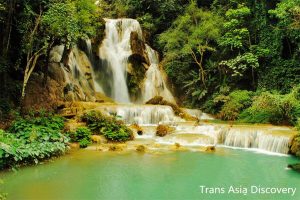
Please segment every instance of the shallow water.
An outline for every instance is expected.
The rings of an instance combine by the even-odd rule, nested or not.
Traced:
[[[122,153],[112,152],[102,152],[90,150],[82,150],[65,156],[47,164],[23,168],[17,172],[1,173],[0,177],[4,182],[0,187],[0,191],[8,193],[8,199],[35,199],[39,200],[46,199],[78,200],[87,199],[107,199],[111,200],[118,199],[221,199],[270,199],[274,200],[289,199],[300,199],[300,174],[286,168],[287,164],[299,162],[296,158],[285,156],[273,156],[240,150],[218,148],[216,153],[186,152],[168,152],[146,153],[126,152]],[[294,197],[289,194],[252,194],[250,190],[251,185],[265,187],[298,187]],[[201,185],[213,187],[224,187],[225,194],[206,194],[200,190]],[[247,194],[227,194],[230,186],[247,188]]]

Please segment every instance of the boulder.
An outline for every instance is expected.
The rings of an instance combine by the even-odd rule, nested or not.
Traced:
[[[132,128],[134,132],[135,130],[138,135],[143,135],[143,131],[142,127],[141,127],[137,124],[135,124],[137,123],[133,124],[130,126],[131,130]]]
[[[296,163],[298,164],[289,164],[287,167],[294,170],[298,172],[300,172],[300,163]]]
[[[216,150],[215,146],[207,146],[205,150],[205,152],[215,152]]]
[[[163,137],[167,135],[172,133],[174,130],[175,129],[167,125],[163,125],[161,124],[157,126],[156,132],[156,136]]]
[[[297,134],[296,136],[295,134],[291,141],[290,148],[290,152],[292,155],[296,155],[296,156],[300,157],[300,135]]]

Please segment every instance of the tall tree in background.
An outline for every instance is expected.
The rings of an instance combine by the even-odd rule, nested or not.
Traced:
[[[207,76],[208,70],[204,63],[204,57],[215,50],[213,45],[220,36],[220,30],[223,19],[209,11],[204,10],[199,8],[198,7],[195,1],[192,1],[190,5],[186,9],[183,15],[180,16],[173,22],[172,27],[165,32],[160,35],[160,42],[164,47],[165,62],[172,62],[180,60],[181,57],[189,56],[198,68],[198,75],[195,80],[191,80],[187,85],[194,85],[192,95],[198,98],[202,98],[207,92]]]
[[[49,54],[50,50],[56,42],[56,44],[65,44],[67,48],[71,48],[79,39],[86,39],[95,36],[97,26],[99,21],[99,17],[97,14],[97,8],[92,0],[85,1],[83,0],[73,0],[75,1],[57,2],[49,2],[44,7],[41,3],[38,7],[38,10],[30,4],[25,5],[24,16],[24,20],[22,21],[20,26],[23,33],[22,46],[23,52],[26,56],[26,64],[24,74],[24,79],[22,89],[21,102],[24,98],[27,84],[30,77],[37,64],[37,60],[43,55]]]

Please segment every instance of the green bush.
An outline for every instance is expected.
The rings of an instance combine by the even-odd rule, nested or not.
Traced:
[[[297,120],[300,116],[300,109],[299,92],[299,88],[294,88],[290,93],[285,95],[277,94],[273,94],[269,92],[262,92],[259,96],[254,97],[252,105],[247,109],[242,112],[239,117],[239,121],[254,123],[266,123],[279,124],[283,124],[296,125]]]
[[[222,108],[219,114],[218,115],[221,119],[226,120],[236,120],[241,112],[246,108],[250,106],[252,102],[252,98],[253,92],[245,90],[235,90],[229,94],[228,99],[222,107]]]
[[[107,140],[111,141],[120,142],[128,141],[133,139],[133,132],[125,125],[123,121],[117,120],[115,116],[107,116],[98,111],[90,111],[92,112],[85,113],[82,117],[82,121],[86,122],[88,126],[94,133],[99,134],[103,134]]]
[[[80,148],[85,148],[92,143],[91,140],[91,136],[92,134],[90,129],[86,127],[78,127],[75,132],[73,132],[69,133],[70,137],[72,142],[79,142]]]
[[[203,111],[207,112],[208,113],[214,114],[218,114],[222,108],[225,103],[230,99],[229,95],[230,91],[230,87],[226,86],[222,86],[218,89],[220,90],[211,95],[212,96],[207,99],[209,100],[206,100],[202,107]]]
[[[64,119],[60,117],[51,115],[45,115],[37,117],[32,117],[20,118],[15,121],[9,129],[10,133],[0,130],[0,169],[18,166],[19,165],[37,163],[42,160],[55,156],[59,155],[63,153],[67,150],[67,145],[69,138],[65,136],[61,133],[63,126]]]

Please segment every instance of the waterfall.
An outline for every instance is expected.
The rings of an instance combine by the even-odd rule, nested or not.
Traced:
[[[110,78],[110,85],[112,98],[119,102],[125,103],[129,103],[130,101],[128,89],[126,81],[126,73],[128,62],[129,57],[132,53],[130,43],[130,36],[133,31],[137,32],[140,38],[142,38],[142,31],[139,24],[137,20],[131,19],[106,19],[105,32],[106,36],[101,45],[99,52],[99,57],[103,60],[103,64],[108,73],[112,74],[112,77],[107,77],[108,82]]]
[[[143,93],[143,101],[145,102],[152,98],[156,96],[161,96],[165,99],[171,102],[175,102],[175,100],[173,96],[169,90],[168,89],[164,79],[162,73],[159,68],[159,61],[157,52],[152,49],[149,45],[146,45],[146,51],[149,59],[150,65],[150,66],[146,73],[146,77],[144,82]]]
[[[289,150],[289,146],[290,136],[282,135],[274,135],[273,136],[272,131],[268,130],[260,129],[262,130],[248,130],[250,129],[246,130],[237,128],[229,128],[231,129],[226,129],[222,131],[220,131],[220,135],[221,144],[228,146],[244,148],[254,148],[271,152],[287,154]]]
[[[136,123],[140,125],[156,125],[160,123],[170,123],[183,121],[182,119],[176,116],[175,115],[173,109],[169,106],[144,105],[134,105],[134,104],[129,106],[127,105],[120,105],[116,106],[114,105],[110,106],[106,105],[98,107],[97,109],[101,110],[109,114],[114,115],[123,120],[125,123],[130,124]]]
[[[196,109],[189,109],[185,108],[184,111],[188,113],[190,115],[199,118],[197,119],[206,120],[213,120],[214,118],[209,115],[210,114],[205,113],[200,110]]]
[[[96,93],[97,92],[104,93],[104,91],[102,87],[96,79],[96,74],[94,70],[94,66],[92,65],[91,71],[92,75],[92,77]],[[92,51],[92,43],[90,39],[86,39],[88,40],[85,40],[86,46],[86,52],[88,55],[88,59],[89,57],[90,62],[94,64],[93,61],[94,63],[94,57]]]

